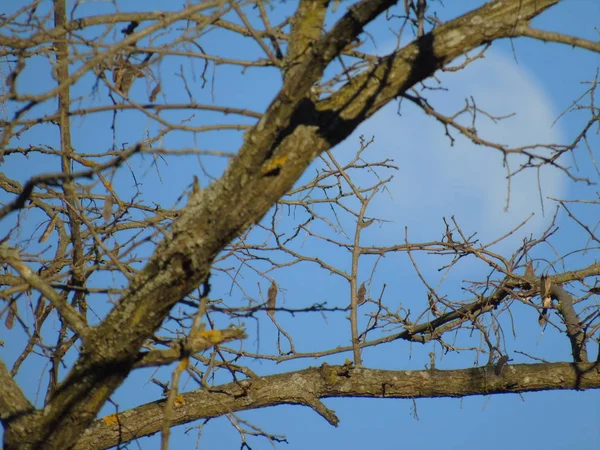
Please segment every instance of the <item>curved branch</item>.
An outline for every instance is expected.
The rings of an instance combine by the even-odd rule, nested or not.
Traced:
[[[495,365],[459,370],[438,370],[398,371],[357,368],[350,366],[330,366],[326,364],[296,372],[275,375],[218,386],[209,391],[202,390],[181,394],[181,404],[173,412],[173,425],[180,425],[200,419],[214,418],[228,413],[283,404],[296,404],[316,408],[307,397],[307,390],[315,400],[333,397],[392,398],[408,399],[450,397],[572,389],[600,389],[600,367],[592,364],[546,363],[534,364],[506,365],[499,376],[495,374]],[[108,416],[96,421],[84,434],[74,449],[81,450],[104,449],[157,433],[161,428],[165,400],[158,400],[121,413]],[[327,409],[318,413],[328,417],[334,413]]]
[[[519,26],[516,32],[521,36],[529,37],[547,42],[551,42],[560,43],[592,51],[600,54],[600,41],[593,41],[555,32],[547,31],[534,28],[527,26]]]

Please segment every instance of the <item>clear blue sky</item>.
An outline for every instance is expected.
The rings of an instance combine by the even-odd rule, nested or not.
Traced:
[[[238,414],[270,433],[286,435],[289,444],[279,444],[279,448],[292,450],[309,448],[388,449],[417,446],[421,449],[479,448],[483,449],[528,448],[597,450],[600,445],[600,392],[551,392],[456,399],[416,399],[416,420],[411,400],[349,399],[324,400],[340,416],[340,427],[334,429],[308,407],[281,406]],[[383,194],[373,202],[370,213],[390,220],[386,225],[366,229],[363,244],[391,245],[403,242],[405,226],[412,241],[440,239],[444,231],[442,217],[454,215],[468,233],[478,232],[482,241],[493,240],[535,212],[535,218],[518,234],[495,248],[508,256],[527,235],[539,233],[550,221],[556,204],[545,198],[541,210],[537,173],[530,171],[513,178],[509,211],[505,212],[507,186],[500,156],[493,150],[476,147],[459,138],[452,148],[440,125],[405,103],[400,117],[395,103],[382,110],[333,151],[337,159],[346,162],[358,146],[358,136],[376,137],[367,154],[371,161],[392,157],[400,168],[389,187],[390,195]],[[436,91],[426,95],[445,114],[461,108],[466,97],[473,95],[479,106],[499,116],[513,112],[517,115],[496,125],[482,121],[479,134],[506,144],[567,143],[579,132],[586,117],[573,113],[553,122],[587,87],[580,82],[594,79],[600,56],[581,50],[523,39],[496,42],[485,58],[458,73],[438,74],[447,91]],[[197,81],[192,86],[195,101],[264,111],[280,86],[279,74],[274,69],[247,69],[223,65],[208,70],[209,85],[201,90],[199,78],[202,67],[198,62],[193,73],[189,64],[183,70]],[[156,161],[148,157],[131,160],[145,202],[171,206],[197,174],[204,186],[210,182],[194,156]],[[300,307],[326,301],[329,306],[347,306],[350,297],[347,284],[307,264],[269,273],[282,287],[285,306]],[[542,334],[534,311],[515,305],[516,339],[511,336],[509,317],[503,315],[507,353],[517,362],[531,362],[514,351],[524,351],[550,361],[569,361],[568,341],[549,328]],[[405,255],[390,255],[379,265],[369,289],[374,298],[386,284],[386,298],[390,308],[423,308],[426,294]],[[344,313],[331,313],[324,319],[319,315],[278,316],[281,325],[294,336],[298,352],[322,350],[349,343],[349,326]],[[566,0],[534,22],[534,26],[598,40],[594,27],[600,26],[600,3],[596,0]],[[433,349],[439,357],[439,347],[396,344],[364,351],[365,366],[392,369],[422,369]],[[440,259],[417,258],[430,283],[454,298],[466,298],[460,289],[462,280],[483,279],[489,270],[484,265],[466,262],[441,281]],[[107,114],[73,119],[74,146],[79,153],[106,151],[114,141],[109,129],[111,116]],[[153,377],[169,380],[170,369],[137,371],[113,397],[120,411],[161,397],[159,389],[148,380]],[[241,133],[220,131],[199,134],[173,133],[164,138],[163,147],[191,147],[236,152],[241,142]],[[229,278],[218,274],[213,279],[213,295],[232,305],[244,304],[245,295],[260,301],[259,283],[264,294],[269,284],[250,270],[242,270],[244,291],[232,286]],[[543,170],[540,175],[543,197],[595,199],[598,187],[573,182],[557,170]],[[203,46],[207,52],[247,60],[262,54],[255,42],[234,39],[228,32],[216,32]],[[59,160],[38,156],[8,158],[0,170],[23,182],[33,174],[60,170]],[[201,449],[239,448],[239,437],[226,418],[218,418],[205,427],[200,444]],[[245,322],[250,336],[244,344],[248,351],[275,352],[275,329],[265,315]],[[122,113],[116,131],[117,144],[136,142],[158,127],[135,113]],[[390,30],[399,23],[380,21],[370,27],[365,50],[387,55],[397,43]],[[188,101],[176,73],[180,67],[163,63],[159,69],[165,96],[158,100],[173,103]],[[580,231],[561,215],[555,249],[560,256],[586,243]],[[23,91],[42,92],[53,84],[44,62],[39,60],[19,79]],[[306,254],[319,256],[339,268],[349,270],[349,259],[335,249],[308,240],[300,249]],[[30,358],[18,378],[33,401],[36,395],[43,360]],[[247,362],[258,375],[285,372],[326,361],[308,359],[279,364]],[[50,126],[36,128],[11,145],[46,144],[58,146],[57,128]],[[8,331],[0,327],[0,337],[7,345],[0,349],[0,355],[10,367],[21,349],[19,328]],[[433,5],[444,21],[484,3],[472,0]],[[472,351],[437,359],[439,369],[471,367],[477,362]],[[73,90],[73,96],[91,94],[82,104],[107,103],[105,91],[92,92],[94,80],[86,77]],[[189,123],[198,126],[210,123],[253,123],[249,119],[195,112]],[[120,3],[121,11],[176,9],[180,3],[165,6],[167,1],[128,1]],[[183,427],[173,429],[172,448],[193,448],[198,434]],[[112,182],[122,198],[130,198],[134,182],[127,168],[117,174]],[[75,16],[112,12],[109,2],[83,2]],[[227,160],[219,157],[203,157],[202,164],[214,177],[220,174]],[[295,1],[275,2],[272,23],[277,23],[294,9]],[[582,267],[599,257],[595,252],[566,258],[567,269]],[[576,154],[581,173],[595,177],[586,149]],[[146,103],[147,85],[138,79],[130,95]],[[369,278],[375,258],[365,258],[360,265],[360,279]],[[159,449],[159,436],[139,440],[142,449]],[[581,218],[591,224],[599,214],[584,208]],[[0,224],[1,233],[16,223],[15,214]],[[265,440],[249,441],[254,449],[271,448]],[[8,13],[24,3],[17,0],[0,8]],[[589,142],[597,158],[600,140],[596,134]],[[55,110],[50,102],[33,112],[38,115]],[[163,115],[175,120],[190,116],[186,111]],[[330,363],[342,363],[349,353],[325,359]],[[459,343],[480,346],[462,335],[457,338]],[[183,378],[183,390],[195,389],[194,383]],[[26,225],[31,231],[37,216],[30,215]],[[544,256],[555,262],[557,258],[550,248]],[[342,223],[351,232],[351,223],[342,217]],[[106,306],[94,305],[101,316]],[[98,278],[97,283],[120,283]],[[109,404],[102,413],[115,412]],[[344,11],[343,1],[335,17]]]

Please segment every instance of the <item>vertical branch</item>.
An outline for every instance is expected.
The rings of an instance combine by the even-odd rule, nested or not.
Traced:
[[[68,176],[71,172],[71,157],[73,150],[71,143],[71,137],[69,113],[70,107],[70,86],[65,83],[58,96],[58,108],[61,150],[61,170]],[[83,248],[81,234],[81,223],[78,217],[71,209],[67,209],[73,249],[72,285],[82,286],[83,279],[82,275],[83,253]],[[57,63],[56,70],[57,81],[69,79],[68,44],[68,35],[66,31],[55,42]],[[67,23],[66,12],[66,0],[54,0],[55,9],[54,14],[56,28],[64,27]],[[72,205],[76,205],[76,192],[72,181],[66,181],[63,185],[66,202]]]
[[[352,249],[352,257],[350,283],[351,297],[351,310],[350,315],[352,344],[353,350],[354,364],[359,367],[362,365],[358,328],[358,271],[359,259],[361,254],[360,247],[360,237],[366,209],[368,202],[345,171],[333,156],[329,150],[327,154],[342,176],[349,185],[355,196],[361,203],[360,211],[357,218],[356,227]]]
[[[569,339],[571,345],[573,360],[575,362],[588,362],[588,358],[586,346],[587,337],[586,332],[574,307],[574,300],[568,292],[558,284],[551,284],[550,288],[552,295],[556,297],[559,303],[558,310],[566,326],[566,333]]]
[[[61,170],[66,175],[71,174],[71,158],[72,152],[70,122],[69,113],[71,100],[69,84],[64,83],[58,95],[58,124],[60,131],[61,163]],[[66,208],[66,212],[69,219],[69,224],[73,256],[70,285],[81,288],[85,282],[83,273],[84,261],[84,252],[81,234],[81,222],[79,218],[71,208]],[[56,55],[56,67],[55,74],[57,82],[60,86],[61,80],[69,79],[69,51],[68,32],[64,31],[55,41]],[[55,353],[53,357],[47,396],[47,401],[52,394],[58,382],[58,371],[62,355],[61,348],[67,333],[67,323],[61,318],[61,329],[59,333]],[[63,28],[67,25],[66,0],[54,0],[54,21],[57,29]],[[76,200],[76,192],[72,181],[67,180],[63,185],[64,198],[65,204],[74,206],[78,204]],[[77,291],[72,299],[74,304],[79,303],[83,313],[86,309],[82,307],[82,291]]]
[[[351,280],[352,306],[351,309],[351,326],[354,360],[356,366],[362,366],[358,328],[358,308],[359,304],[364,302],[364,291],[359,296],[358,279],[358,267],[361,254],[360,240],[361,232],[365,222],[364,218],[369,201],[363,196],[353,187],[355,193],[359,198],[361,205],[360,211],[356,223],[354,239],[352,251]],[[361,291],[364,290],[364,285],[361,285]]]
[[[286,61],[286,70],[285,77],[289,78],[296,72],[295,68],[307,57],[313,43],[321,37],[329,0],[301,0],[297,10],[292,20],[292,31],[288,41],[288,49]]]

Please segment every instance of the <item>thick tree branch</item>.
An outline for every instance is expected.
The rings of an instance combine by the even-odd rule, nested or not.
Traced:
[[[552,279],[553,282],[551,290],[552,297],[556,298],[559,304],[557,309],[563,318],[566,328],[566,333],[570,341],[572,352],[574,362],[588,362],[586,343],[586,334],[584,329],[574,308],[574,300],[571,296],[562,286],[555,284],[554,279]]]
[[[518,36],[518,28],[529,24],[530,20],[548,8],[558,3],[561,0],[524,0],[502,2],[492,1],[477,9],[439,27],[401,49],[382,59],[372,70],[354,77],[350,82],[326,100],[319,102],[318,111],[332,114],[331,133],[339,133],[339,125],[346,124],[353,129],[357,121],[362,121],[371,116],[383,106],[399,95],[405,92],[416,83],[426,78],[459,56],[482,45],[498,39]],[[337,120],[333,120],[333,113],[337,114]]]
[[[285,76],[290,77],[298,70],[302,61],[310,56],[310,47],[321,37],[324,22],[328,6],[329,0],[304,0],[300,2],[298,9],[295,14],[292,24],[292,30],[289,41],[288,49],[286,57],[286,69]]]
[[[3,361],[0,359],[0,419],[5,427],[10,426],[12,420],[24,414],[32,413],[35,410],[33,406],[27,399],[11,375]]]
[[[315,400],[333,397],[398,398],[408,399],[450,397],[572,389],[584,390],[600,388],[600,367],[590,364],[547,363],[534,364],[506,365],[500,376],[496,375],[494,366],[457,370],[391,371],[387,370],[359,369],[352,366],[330,366],[325,364],[300,371],[245,380],[215,387],[209,392],[200,390],[182,394],[182,404],[173,411],[173,424],[178,425],[240,411],[284,404],[294,404],[310,406],[305,395],[308,391]],[[111,447],[160,431],[165,400],[159,400],[97,421],[85,433],[75,448],[79,450],[88,450]]]

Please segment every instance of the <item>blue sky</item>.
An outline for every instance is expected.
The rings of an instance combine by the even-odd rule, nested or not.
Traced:
[[[494,248],[507,256],[526,236],[540,234],[552,218],[556,204],[546,197],[595,199],[598,187],[575,183],[554,168],[541,170],[542,201],[538,188],[538,174],[529,170],[512,179],[508,213],[506,173],[499,152],[475,146],[458,137],[452,148],[441,126],[405,102],[399,117],[397,104],[389,104],[333,151],[342,162],[353,156],[360,135],[376,138],[366,154],[371,161],[392,157],[399,168],[388,189],[371,204],[369,213],[391,221],[365,230],[363,244],[390,245],[403,242],[405,226],[412,241],[440,239],[444,230],[442,218],[454,215],[468,233],[476,232],[484,243],[506,233],[533,213],[534,217],[516,234]],[[286,436],[290,444],[279,444],[279,448],[300,449],[315,447],[393,449],[403,446],[498,449],[502,448],[591,449],[600,448],[600,393],[592,392],[551,392],[458,399],[416,399],[416,420],[412,400],[325,399],[342,421],[337,430],[307,407],[281,406],[238,414],[269,432]],[[496,42],[486,56],[461,72],[438,74],[446,90],[427,93],[428,99],[446,115],[464,106],[465,97],[474,96],[478,106],[498,115],[516,114],[497,125],[481,120],[479,134],[506,144],[567,143],[578,133],[586,118],[577,112],[554,121],[586,88],[581,82],[593,79],[600,58],[586,51],[524,39]],[[201,63],[184,65],[183,70],[194,82],[195,101],[264,111],[281,84],[276,70],[222,66],[208,69],[209,87],[200,88]],[[145,203],[172,206],[197,174],[204,186],[211,181],[194,155],[155,161],[147,156],[130,161]],[[270,272],[281,287],[285,306],[300,307],[326,301],[329,306],[346,306],[349,301],[348,284],[304,263],[291,269]],[[109,130],[111,114],[73,119],[74,147],[81,153],[99,153],[115,144],[133,143],[158,129],[152,121],[133,113],[120,113],[114,139]],[[506,351],[517,362],[531,362],[514,351],[526,351],[550,361],[569,361],[569,343],[550,328],[541,334],[534,310],[514,304],[517,338],[506,335]],[[349,327],[344,313],[331,313],[325,318],[315,315],[278,315],[278,322],[293,335],[298,351],[316,351],[349,343]],[[426,301],[424,289],[405,255],[389,255],[378,267],[368,290],[375,297],[385,283],[389,308],[422,308]],[[534,26],[598,40],[600,5],[596,0],[567,0],[535,21]],[[434,347],[397,343],[363,352],[365,366],[392,369],[422,369]],[[417,256],[420,267],[433,285],[457,299],[463,280],[484,279],[489,269],[476,261],[466,261],[446,276],[437,270],[444,260]],[[170,368],[137,371],[113,396],[121,411],[160,397],[160,390],[148,380],[152,377],[168,380]],[[165,147],[215,149],[235,153],[243,139],[240,132],[214,131],[195,135],[182,132],[169,133],[161,144]],[[231,305],[244,304],[246,296],[259,302],[269,283],[248,269],[241,271],[244,293],[222,274],[213,276],[213,294]],[[254,41],[240,41],[227,32],[216,32],[205,44],[205,51],[248,60],[261,54]],[[60,170],[59,161],[38,156],[8,158],[0,170],[21,182],[34,174]],[[248,351],[275,352],[276,330],[265,315],[245,322],[250,336],[243,345]],[[225,417],[210,421],[203,433],[199,448],[239,448],[239,437]],[[175,74],[180,68],[166,61],[156,70],[166,87],[159,101],[174,103],[188,101]],[[560,231],[553,243],[559,256],[586,243],[579,229],[563,215],[559,216]],[[385,54],[393,50],[396,41],[390,30],[398,24],[379,22],[368,29],[375,43],[368,39],[364,50]],[[309,255],[318,255],[337,267],[348,271],[349,259],[341,251],[307,239],[298,249]],[[53,80],[45,74],[46,62],[37,60],[19,80],[24,91],[43,92]],[[31,400],[36,398],[42,359],[29,358],[18,377]],[[253,371],[264,375],[323,363],[309,358],[282,363],[250,362]],[[10,366],[20,351],[22,334],[17,327],[10,331],[0,328],[0,338],[9,345],[0,349],[0,355]],[[22,136],[19,145],[46,143],[59,147],[56,129],[47,125]],[[105,103],[105,91],[92,91],[94,80],[88,76],[75,85],[73,95],[87,95],[82,104]],[[470,367],[477,362],[471,351],[437,358],[438,369]],[[483,3],[475,0],[434,5],[443,21]],[[197,112],[189,120],[195,126],[219,122],[251,124],[250,119]],[[111,181],[123,199],[133,196],[134,182],[129,170],[120,170]],[[172,448],[193,448],[198,433],[180,427],[172,431]],[[211,176],[218,176],[227,162],[223,157],[203,157],[200,162]],[[165,8],[164,2],[131,1],[120,4],[121,11]],[[109,2],[85,2],[78,11],[82,15],[112,12]],[[578,268],[598,258],[595,252],[567,257],[567,268]],[[580,173],[597,178],[584,148],[576,154]],[[293,10],[294,1],[275,4],[273,24]],[[149,87],[139,79],[132,90],[132,98],[145,103]],[[361,259],[359,279],[370,277],[375,258]],[[160,448],[157,436],[138,441],[143,449]],[[580,217],[592,224],[598,215],[591,209],[582,209]],[[40,216],[31,213],[22,219],[30,231]],[[16,224],[15,213],[0,225],[3,232]],[[93,283],[122,285],[123,280],[97,278]],[[191,116],[186,111],[164,114],[173,120]],[[33,112],[36,116],[55,109],[50,102]],[[264,440],[250,441],[254,449],[271,448]],[[330,363],[342,363],[349,353],[325,359]],[[597,152],[600,141],[596,133],[589,142]],[[549,248],[542,255],[556,262],[556,254]],[[342,224],[351,233],[352,222],[342,217]],[[183,378],[184,391],[196,386]],[[100,316],[107,304],[94,306]],[[468,343],[468,336],[460,335],[457,342]],[[282,226],[291,224],[292,219],[282,217]],[[503,316],[507,330],[512,323]],[[111,405],[103,413],[115,411]]]

